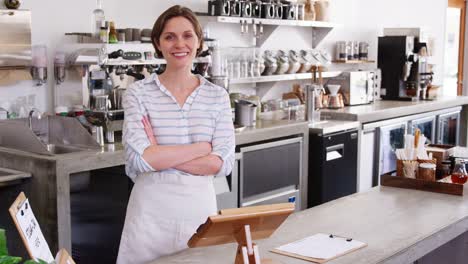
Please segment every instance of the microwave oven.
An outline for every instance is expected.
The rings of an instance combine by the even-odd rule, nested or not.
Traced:
[[[339,91],[343,96],[344,104],[348,106],[357,105],[367,104],[371,103],[375,100],[379,99],[380,83],[380,75],[379,70],[374,70],[370,71],[345,71],[334,77],[332,77],[327,80],[327,84],[340,85],[341,87]]]

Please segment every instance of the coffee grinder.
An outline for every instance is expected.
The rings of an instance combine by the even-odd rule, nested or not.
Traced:
[[[381,91],[382,99],[387,100],[418,100],[422,91],[427,85],[426,63],[425,59],[420,56],[421,49],[426,49],[426,43],[419,42],[419,38],[412,35],[394,35],[388,36],[378,37],[378,66],[381,70],[382,75],[381,84]]]

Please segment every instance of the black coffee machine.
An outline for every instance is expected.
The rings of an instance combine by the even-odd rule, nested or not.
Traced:
[[[410,36],[384,36],[378,38],[378,66],[381,70],[382,75],[381,80],[381,97],[385,100],[419,100],[422,91],[428,84],[428,76],[432,79],[432,73],[426,73],[426,60],[419,56],[422,48],[427,50],[426,43],[420,42],[418,37]]]

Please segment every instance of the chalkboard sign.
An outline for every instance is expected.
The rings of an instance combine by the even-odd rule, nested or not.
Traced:
[[[45,239],[35,216],[28,200],[22,191],[10,208],[9,211],[24,243],[31,258],[37,261],[39,259],[40,259],[49,263],[55,261],[49,247]]]

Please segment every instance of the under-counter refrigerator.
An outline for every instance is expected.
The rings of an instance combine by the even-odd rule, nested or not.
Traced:
[[[349,131],[344,131],[325,135],[315,134],[309,134],[309,156],[308,199],[308,207],[314,206],[345,196],[355,193],[357,190],[357,171],[358,133],[356,129]]]

